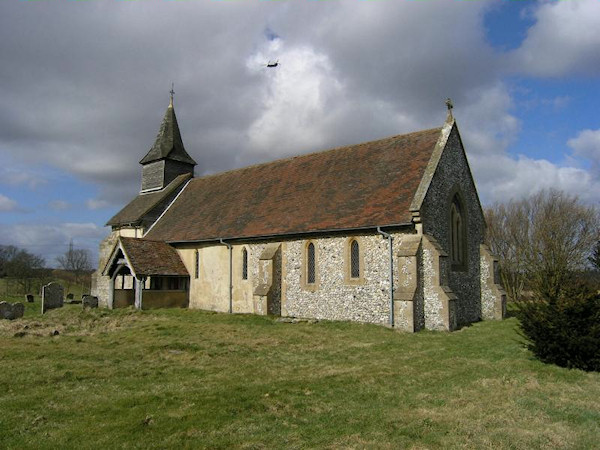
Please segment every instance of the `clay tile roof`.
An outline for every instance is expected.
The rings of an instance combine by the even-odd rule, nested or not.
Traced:
[[[144,239],[119,237],[125,254],[129,261],[136,276],[150,276],[154,275],[177,276],[190,276],[178,253],[174,248],[162,241],[155,241]]]
[[[146,164],[158,160],[167,158],[195,165],[196,163],[185,150],[175,113],[174,108],[169,105],[162,122],[156,140],[152,148],[140,162],[142,164]]]
[[[173,242],[266,236],[393,225],[411,223],[410,205],[440,136],[441,128],[437,128],[296,157],[248,167],[192,180],[162,217],[147,234],[148,238]]]
[[[138,222],[148,213],[175,190],[192,177],[192,174],[184,174],[177,177],[162,190],[148,193],[142,193],[137,196],[120,211],[109,220],[106,224],[108,226],[116,226],[120,225],[133,224]]]

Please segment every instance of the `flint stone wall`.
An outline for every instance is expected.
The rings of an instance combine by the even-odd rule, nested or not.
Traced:
[[[452,197],[459,191],[465,210],[465,221],[467,240],[466,270],[452,270],[448,263],[445,268],[439,268],[447,273],[448,285],[457,297],[456,304],[456,321],[458,325],[480,320],[482,316],[481,305],[480,274],[480,245],[483,241],[484,221],[473,180],[456,129],[452,130],[421,209],[421,217],[424,233],[433,236],[446,254],[450,253],[450,209]],[[427,272],[430,267],[425,260],[423,270]],[[430,317],[431,321],[438,322],[442,319]],[[430,310],[434,310],[437,306],[432,304]],[[425,294],[425,302],[429,301]],[[436,301],[434,296],[431,301]]]
[[[488,320],[502,320],[506,314],[506,294],[501,285],[498,265],[497,261],[492,255],[489,249],[486,245],[481,245],[481,290],[482,318]]]
[[[101,242],[99,248],[99,259],[98,268],[92,275],[92,280],[91,295],[97,296],[100,307],[108,307],[109,292],[110,286],[110,277],[101,275],[108,261],[118,239],[118,232],[113,232]]]
[[[295,240],[286,242],[284,254],[284,281],[285,289],[283,314],[294,317],[333,320],[346,320],[388,325],[390,312],[389,259],[388,240],[377,234],[355,236],[358,240],[362,257],[364,283],[349,283],[344,280],[348,269],[345,257],[350,236],[334,236],[311,239],[316,248],[316,261],[317,283],[316,289],[308,289],[304,287],[301,279],[304,268],[305,247],[308,240]],[[395,256],[405,235],[401,233],[393,233]],[[394,258],[394,279],[398,280],[400,270]]]
[[[424,236],[423,239],[422,273],[423,277],[424,313],[424,321],[426,329],[442,331],[451,331],[455,329],[457,325],[456,306],[456,295],[448,288],[448,264],[447,257],[439,245],[439,243],[429,236]]]
[[[275,243],[262,242],[264,243],[247,244],[240,246],[247,249],[248,255],[248,277],[251,284],[251,290],[253,299],[252,304],[252,313],[262,315],[270,314],[277,315],[283,314],[281,302],[282,280],[282,243],[273,244]],[[265,250],[269,245],[277,245],[278,249],[270,260],[260,260],[261,256]],[[256,293],[260,285],[269,286],[268,295],[269,299],[263,302],[258,299]],[[234,292],[236,282],[234,276]]]

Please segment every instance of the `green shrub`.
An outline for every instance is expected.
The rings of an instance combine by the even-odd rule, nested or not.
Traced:
[[[562,367],[582,369],[588,371],[600,371],[600,294],[593,292],[581,285],[577,288],[571,289],[566,292],[558,299],[551,299],[523,302],[518,308],[521,336],[526,339],[526,346],[540,360],[547,363],[552,363]]]

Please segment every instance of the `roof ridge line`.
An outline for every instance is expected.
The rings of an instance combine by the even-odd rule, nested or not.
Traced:
[[[382,141],[423,133],[435,131],[441,131],[443,127],[435,127],[431,128],[402,134],[394,135],[362,142],[361,143],[335,147],[303,154],[280,158],[269,161],[258,163],[214,173],[198,177],[196,177],[190,181],[202,180],[225,174],[272,164],[304,158],[318,154],[322,154],[339,150],[354,148]]]

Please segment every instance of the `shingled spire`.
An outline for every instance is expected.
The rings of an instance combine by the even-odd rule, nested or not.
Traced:
[[[165,187],[174,179],[179,175],[189,173],[193,175],[194,167],[196,163],[185,150],[173,105],[173,93],[171,90],[171,100],[164,117],[154,144],[150,150],[140,162],[142,166],[142,191],[161,189]]]

